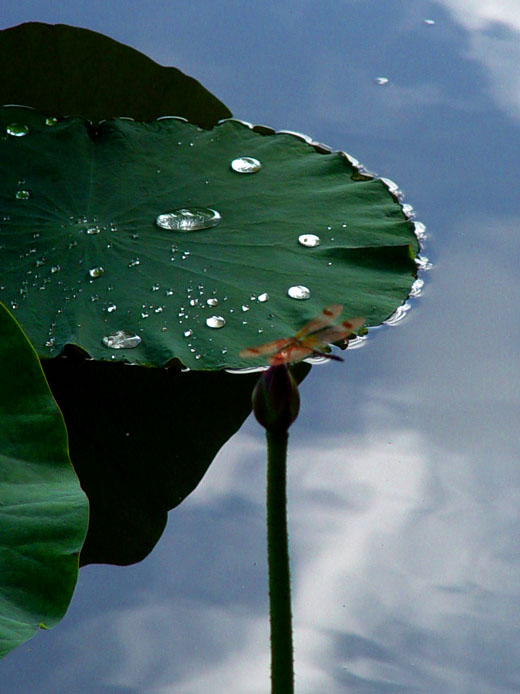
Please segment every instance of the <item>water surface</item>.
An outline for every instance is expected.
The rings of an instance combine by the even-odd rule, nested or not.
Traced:
[[[373,330],[364,348],[349,352],[345,363],[316,367],[302,386],[302,413],[291,431],[289,505],[293,576],[296,678],[298,694],[501,694],[520,691],[520,559],[519,544],[520,474],[518,437],[520,324],[519,235],[520,10],[504,0],[489,5],[473,0],[358,2],[205,3],[84,3],[72,0],[60,11],[51,3],[6,1],[1,14],[4,27],[26,21],[64,22],[101,31],[199,79],[241,119],[304,132],[336,149],[346,150],[377,173],[397,181],[429,232],[425,252],[433,263],[421,297],[400,325]],[[0,681],[4,692],[127,694],[264,694],[269,690],[264,504],[264,434],[251,418],[219,455],[197,490],[170,517],[168,528],[154,552],[142,563],[126,569],[94,565],[82,569],[73,602],[61,625],[20,647],[1,664]]]

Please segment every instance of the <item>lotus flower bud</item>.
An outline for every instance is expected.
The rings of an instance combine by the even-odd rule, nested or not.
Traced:
[[[254,389],[252,399],[254,413],[259,423],[268,431],[274,433],[286,431],[294,421],[298,415],[300,403],[298,388],[296,381],[285,364],[276,366],[272,366],[262,374]]]

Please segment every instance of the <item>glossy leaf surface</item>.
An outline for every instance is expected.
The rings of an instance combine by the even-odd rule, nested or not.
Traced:
[[[68,458],[67,437],[62,416],[49,390],[36,354],[19,327],[7,310],[0,303],[0,464],[0,657],[33,636],[41,624],[48,628],[53,626],[63,617],[71,597],[77,577],[79,553],[87,530],[88,504]]]
[[[29,109],[3,108],[0,117],[0,129],[7,133],[0,142],[0,244],[4,261],[0,298],[12,307],[38,352],[45,357],[58,354],[68,342],[80,346],[96,359],[125,359],[134,363],[163,365],[175,357],[192,369],[213,369],[251,365],[237,355],[243,347],[292,334],[331,302],[343,304],[345,316],[364,316],[367,326],[379,325],[406,299],[416,272],[414,257],[418,246],[411,222],[383,181],[362,176],[343,153],[323,153],[291,134],[260,133],[237,121],[226,121],[208,131],[172,118],[143,124],[124,120],[107,121],[95,129],[76,117],[48,126],[45,117]],[[199,209],[217,211],[222,219],[215,225],[195,231],[174,231],[155,223],[160,214]],[[259,172],[244,175],[233,170],[230,163],[246,154],[262,162]],[[301,301],[290,296],[292,288],[306,287],[311,297]],[[118,350],[109,345],[119,334],[134,338]],[[319,246],[301,245],[301,235],[319,235]]]

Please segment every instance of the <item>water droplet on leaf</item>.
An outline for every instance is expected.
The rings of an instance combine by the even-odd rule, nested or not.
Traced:
[[[256,173],[260,170],[262,165],[260,161],[254,158],[250,157],[240,157],[231,161],[231,168],[236,172],[244,174]]]
[[[299,242],[302,246],[309,247],[316,247],[320,245],[320,237],[314,234],[303,234],[298,237]]]
[[[97,278],[101,277],[104,273],[105,272],[103,267],[99,266],[89,269],[89,275],[93,278]]]
[[[12,123],[6,127],[6,131],[8,135],[15,137],[21,137],[27,135],[29,132],[29,127],[26,125],[16,123]]]
[[[213,227],[217,225],[221,220],[221,215],[215,210],[209,208],[197,207],[185,208],[178,209],[172,212],[159,215],[156,219],[156,224],[161,228],[169,230],[185,232],[196,231]]]
[[[17,190],[15,197],[19,200],[26,200],[30,198],[30,192],[27,190],[19,190],[18,192]]]
[[[142,341],[140,336],[126,333],[125,331],[120,330],[110,335],[103,337],[102,341],[104,345],[112,349],[131,349],[137,347]]]
[[[294,299],[301,300],[309,299],[311,295],[310,290],[306,287],[302,285],[298,285],[288,288],[288,296]]]
[[[226,320],[221,316],[217,316],[215,315],[206,319],[206,325],[211,328],[221,328],[226,324]]]
[[[45,125],[49,126],[53,126],[57,124],[58,123],[58,119],[55,117],[47,117],[45,121]]]
[[[208,306],[213,307],[217,306],[219,303],[218,299],[213,297],[212,297],[208,299],[207,300],[206,302]]]
[[[108,305],[106,310],[110,313],[114,312],[117,308],[117,305],[113,303]]]
[[[265,292],[258,295],[258,301],[263,303],[269,300],[269,294]]]

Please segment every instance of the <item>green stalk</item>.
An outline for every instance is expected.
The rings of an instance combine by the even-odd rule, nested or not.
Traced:
[[[267,478],[267,533],[271,640],[271,670],[272,694],[293,694],[294,688],[292,626],[290,578],[287,519],[286,463],[288,436],[288,430],[266,432],[268,455]]]

